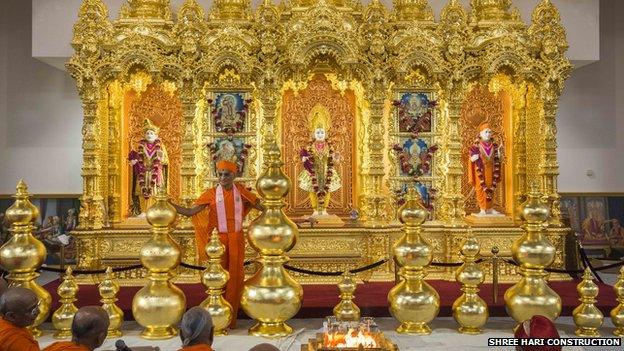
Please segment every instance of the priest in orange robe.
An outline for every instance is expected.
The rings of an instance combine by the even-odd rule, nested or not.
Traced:
[[[180,338],[182,342],[183,348],[177,351],[213,351],[211,346],[214,339],[214,327],[210,313],[204,309],[198,306],[196,306],[189,309],[183,316],[180,323]]]
[[[482,123],[479,127],[479,137],[470,148],[469,152],[468,173],[469,181],[474,187],[477,200],[480,210],[479,215],[495,215],[499,214],[493,207],[493,202],[494,192],[501,179],[501,147],[492,139],[492,131],[488,123]]]
[[[222,263],[223,267],[229,272],[230,278],[226,284],[225,298],[232,307],[233,317],[230,327],[234,328],[236,324],[236,318],[240,302],[244,278],[245,241],[242,224],[245,217],[252,208],[260,210],[264,209],[258,198],[241,184],[234,182],[237,172],[237,164],[226,160],[220,160],[217,164],[218,185],[205,191],[197,200],[192,208],[186,208],[170,202],[180,214],[191,217],[195,230],[195,236],[199,261],[202,262],[208,260],[204,249],[214,228],[218,230],[220,240],[226,249]]]
[[[43,349],[43,351],[93,351],[102,345],[106,339],[108,329],[110,322],[107,312],[102,308],[98,306],[86,306],[79,309],[76,313],[72,322],[72,340],[56,342]]]
[[[39,313],[39,301],[36,295],[31,290],[20,287],[13,287],[6,290],[0,297],[0,351],[40,351],[39,345],[30,332],[27,327],[33,324]]]

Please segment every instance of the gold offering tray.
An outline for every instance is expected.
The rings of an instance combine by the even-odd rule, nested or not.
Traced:
[[[324,346],[324,333],[317,333],[315,339],[309,339],[308,343],[301,345],[301,351],[399,351],[398,347],[387,339],[381,332],[376,332],[371,334],[380,345],[376,347],[366,347],[362,346],[356,347],[336,347]]]

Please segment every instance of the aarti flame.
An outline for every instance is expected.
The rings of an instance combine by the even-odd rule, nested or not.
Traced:
[[[337,333],[333,334],[325,333],[324,338],[325,347],[342,348],[355,348],[359,347],[370,348],[374,348],[378,347],[378,343],[375,337],[370,333],[361,331],[357,332],[352,328],[347,331],[347,334],[339,334]]]

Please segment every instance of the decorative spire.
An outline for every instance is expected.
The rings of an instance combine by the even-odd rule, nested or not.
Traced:
[[[171,12],[169,0],[127,0],[127,4],[123,4],[120,14],[120,18],[127,19],[152,19],[171,20]]]
[[[472,11],[476,18],[480,22],[495,22],[507,20],[510,20],[512,17],[509,11],[511,4],[511,0],[471,0],[470,6],[471,4]]]
[[[560,14],[556,7],[552,4],[550,0],[543,0],[534,10],[532,14],[532,22],[527,31],[529,36],[535,45],[540,48],[540,55],[545,59],[555,59],[561,57],[568,47],[565,30],[561,23]]]
[[[213,21],[246,21],[250,20],[252,16],[251,7],[251,0],[215,0],[212,7],[208,18]]]
[[[433,11],[427,0],[393,0],[394,7],[395,11],[394,14],[395,20],[400,22],[413,21],[434,21]]]
[[[76,51],[80,51],[83,48],[90,52],[97,52],[97,44],[108,39],[112,30],[112,26],[108,16],[108,11],[102,0],[84,0],[80,7],[78,14],[78,20],[74,25],[73,29],[74,35],[71,44]]]

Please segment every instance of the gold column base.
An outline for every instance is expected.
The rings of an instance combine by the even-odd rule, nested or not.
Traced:
[[[71,330],[61,330],[63,331],[58,331],[53,334],[53,338],[59,340],[72,338],[72,334]]]
[[[622,327],[614,329],[613,334],[613,335],[618,336],[624,336],[624,327]]]
[[[600,337],[600,334],[597,328],[593,328],[589,327],[588,328],[582,327],[581,328],[577,328],[575,331],[575,335],[582,337]]]
[[[430,327],[425,323],[419,323],[403,322],[396,330],[398,333],[418,335],[429,335],[432,331]]]
[[[476,327],[461,327],[457,330],[461,333],[463,334],[476,335],[484,333],[482,332],[484,331],[480,328]]]
[[[168,339],[174,337],[178,335],[178,330],[173,327],[147,327],[141,332],[140,336],[145,339],[149,340],[153,340]]]
[[[293,328],[283,322],[274,322],[276,323],[268,322],[262,322],[260,321],[249,329],[249,334],[260,337],[269,338],[279,338],[287,336],[293,334]]]
[[[109,331],[107,334],[107,338],[118,338],[122,336],[123,334],[120,330],[117,330],[113,331]]]

